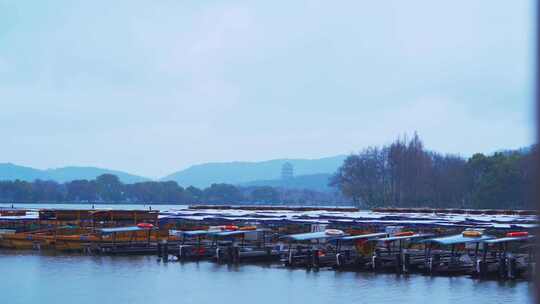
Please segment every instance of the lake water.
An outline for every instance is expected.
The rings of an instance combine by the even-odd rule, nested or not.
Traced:
[[[237,266],[218,265],[210,262],[168,263],[157,262],[156,257],[114,257],[67,255],[45,255],[30,251],[20,252],[0,250],[0,268],[2,276],[0,287],[0,302],[12,304],[23,303],[75,303],[79,304],[92,303],[145,303],[265,303],[316,303],[428,303],[432,304],[447,303],[531,303],[533,298],[531,292],[534,284],[526,282],[512,282],[478,281],[465,277],[447,278],[416,275],[404,276],[385,274],[338,272],[327,270],[313,271],[285,269],[278,265],[272,266],[243,265]]]

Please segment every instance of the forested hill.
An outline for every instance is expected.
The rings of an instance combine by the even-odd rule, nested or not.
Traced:
[[[51,180],[62,183],[74,180],[88,179],[86,180],[94,179],[103,174],[112,174],[118,177],[123,183],[132,183],[146,181],[150,179],[120,171],[91,167],[67,167],[43,170],[21,166],[9,163],[0,163],[0,180],[18,180],[31,182],[38,179],[41,180]]]
[[[276,180],[280,178],[281,169],[284,163],[288,162],[292,164],[294,168],[294,174],[297,176],[303,175],[324,174],[333,174],[343,162],[346,157],[345,155],[316,159],[280,159],[258,162],[238,162],[210,163],[193,166],[165,177],[161,180],[172,180],[183,186],[207,187],[214,183],[219,183],[242,184],[255,181],[268,180]]]

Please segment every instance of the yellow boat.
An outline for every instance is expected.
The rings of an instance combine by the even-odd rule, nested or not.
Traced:
[[[39,245],[39,240],[35,239],[35,232],[18,232],[20,233],[8,234],[2,234],[0,241],[0,247],[4,248],[15,249],[31,249],[35,248],[38,243]]]
[[[51,229],[31,231],[0,235],[0,248],[19,249],[35,249],[65,251],[80,251],[105,245],[119,245],[131,243],[154,243],[165,238],[172,242],[179,239],[175,236],[168,236],[168,230],[144,229],[136,226],[126,227],[100,228],[69,226],[64,226]],[[107,229],[112,229],[114,233],[106,233]]]

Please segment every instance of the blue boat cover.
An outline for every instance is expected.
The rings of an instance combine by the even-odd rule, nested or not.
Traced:
[[[192,231],[178,231],[179,234],[186,236],[199,236],[211,234],[219,232],[217,231],[199,230],[194,230]]]
[[[346,236],[340,239],[342,241],[352,241],[364,239],[375,239],[389,235],[386,233],[370,233],[372,234],[354,235],[350,236]]]
[[[433,234],[413,234],[415,235],[403,236],[395,236],[383,238],[373,239],[375,241],[384,241],[389,242],[401,240],[413,240],[422,239],[433,236]]]
[[[135,226],[131,226],[129,227],[124,227],[106,228],[101,228],[100,231],[104,234],[110,234],[120,232],[131,232],[135,231],[148,230],[146,229]]]
[[[219,232],[215,233],[215,235],[220,237],[233,236],[241,235],[249,233],[259,232],[270,231],[269,229],[257,229],[255,230],[243,230],[227,231]]]
[[[496,243],[500,243],[516,241],[524,241],[533,240],[535,237],[531,235],[527,236],[517,237],[505,237],[496,239],[492,239],[484,241],[484,243],[492,244]]]
[[[346,234],[342,235],[333,235],[325,234],[327,233],[323,231],[321,232],[312,232],[308,233],[296,234],[283,236],[280,238],[288,239],[296,241],[304,241],[320,239],[338,239],[342,238],[347,235]]]
[[[443,245],[450,245],[459,244],[474,243],[481,242],[493,239],[495,238],[492,236],[486,235],[482,235],[478,237],[470,237],[464,236],[461,234],[456,234],[458,235],[447,236],[445,237],[433,238],[426,240],[425,241],[425,242],[430,243],[435,243]]]

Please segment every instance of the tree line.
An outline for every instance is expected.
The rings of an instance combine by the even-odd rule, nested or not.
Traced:
[[[217,183],[202,189],[191,186],[184,188],[174,181],[154,181],[125,184],[121,182],[117,176],[110,174],[103,174],[92,180],[76,180],[62,184],[52,181],[36,180],[32,182],[18,180],[12,181],[0,181],[0,202],[72,202],[76,203],[91,202],[124,203],[151,203],[192,204],[202,203],[207,204],[227,204],[250,203],[281,204],[321,204],[331,202],[338,204],[345,200],[336,201],[336,195],[301,189],[282,189],[266,186],[238,187],[234,185],[223,183]]]
[[[533,157],[536,145],[527,150],[499,152],[489,155],[479,153],[467,158],[456,155],[446,155],[426,150],[417,133],[410,139],[405,136],[396,140],[391,144],[381,147],[370,147],[348,157],[330,180],[330,185],[336,187],[356,204],[365,208],[390,206],[395,207],[414,207],[502,209],[535,208],[531,193],[534,172]]]

